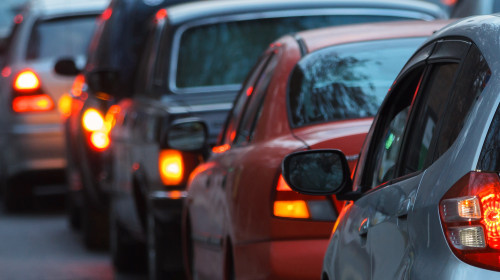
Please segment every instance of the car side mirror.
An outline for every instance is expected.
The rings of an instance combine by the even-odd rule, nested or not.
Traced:
[[[202,121],[195,119],[189,118],[191,119],[183,119],[175,121],[173,123],[169,129],[166,136],[167,146],[170,148],[182,151],[199,151],[206,147],[208,138],[208,130],[206,124]]]
[[[54,67],[54,70],[57,74],[65,76],[74,76],[78,75],[81,71],[76,65],[75,60],[72,58],[62,58],[57,61]]]
[[[293,153],[286,156],[282,163],[282,173],[285,180],[292,189],[303,194],[314,195],[327,195],[343,193],[352,190],[352,182],[350,176],[350,170],[345,156],[340,150],[307,150]]]

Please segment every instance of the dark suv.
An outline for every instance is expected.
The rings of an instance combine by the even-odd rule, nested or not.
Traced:
[[[203,119],[207,125],[208,145],[214,144],[243,80],[259,56],[273,40],[284,34],[312,28],[353,23],[409,19],[431,20],[445,17],[444,13],[432,4],[409,1],[400,3],[391,1],[293,1],[270,0],[266,1],[206,1],[173,6],[157,13],[146,47],[133,97],[124,99],[108,111],[113,126],[111,133],[112,177],[112,204],[110,214],[112,254],[117,264],[131,263],[130,258],[136,257],[132,240],[143,244],[147,239],[150,270],[152,278],[182,270],[180,219],[185,187],[191,171],[207,155],[198,149],[204,131],[203,127],[186,125],[185,120]],[[173,144],[178,136],[187,133],[192,136],[190,142]],[[182,151],[171,148],[182,146]]]

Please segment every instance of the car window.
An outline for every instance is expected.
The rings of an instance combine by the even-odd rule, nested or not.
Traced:
[[[493,172],[500,172],[500,106],[498,106],[495,115],[490,125],[479,159],[478,164],[476,169],[479,170]]]
[[[229,85],[241,84],[250,67],[271,42],[282,35],[307,29],[353,23],[370,22],[405,19],[400,17],[359,15],[324,15],[320,16],[304,16],[247,20],[232,22],[225,22],[192,27],[184,31],[181,36],[177,62],[174,80],[175,87],[182,88]]]
[[[449,99],[449,103],[436,146],[436,151],[434,155],[434,161],[445,153],[455,140],[462,129],[470,109],[476,100],[487,84],[491,75],[491,72],[485,59],[475,45],[472,45],[470,50],[466,58],[457,82]]]
[[[73,57],[85,54],[87,49],[96,25],[96,16],[86,16],[84,17],[68,17],[60,19],[56,19],[37,22],[32,29],[28,45],[26,57],[28,60],[37,59],[43,59],[68,56]]]
[[[323,122],[347,119],[370,117],[375,115],[394,79],[406,61],[419,45],[423,42],[424,38],[405,38],[407,39],[389,40],[351,44],[327,48],[307,55],[297,64],[292,73],[289,85],[288,100],[291,126],[296,127]]]
[[[374,155],[368,161],[367,166],[364,171],[366,175],[363,179],[363,185],[374,187],[394,178],[397,160],[401,149],[404,134],[408,120],[410,107],[422,81],[424,66],[414,70],[401,80],[391,94],[392,99],[382,108],[379,114],[379,119],[375,130],[380,133],[373,136],[372,143],[369,153]]]
[[[268,63],[273,53],[269,53],[262,56],[256,64],[252,70],[249,75],[233,104],[233,106],[227,118],[225,127],[222,133],[222,139],[218,140],[219,144],[231,144],[236,136],[236,132],[239,121],[247,100],[251,95],[254,89],[255,84],[261,73]]]
[[[254,129],[261,112],[268,87],[273,76],[273,73],[279,61],[278,56],[275,51],[274,54],[270,59],[265,68],[262,72],[255,84],[253,90],[248,97],[242,119],[238,127],[237,134],[234,141],[235,144],[240,144],[250,142],[253,135]]]
[[[459,67],[459,63],[440,63],[432,66],[430,73],[425,86],[418,96],[416,110],[414,114],[415,124],[411,129],[408,136],[408,151],[403,162],[403,173],[406,174],[421,170],[431,164],[433,159],[431,150],[431,145],[437,142],[439,122],[443,119],[450,93]]]

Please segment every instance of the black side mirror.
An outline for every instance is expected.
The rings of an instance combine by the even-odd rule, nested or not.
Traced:
[[[168,131],[166,136],[167,146],[170,148],[182,151],[199,151],[206,147],[207,142],[208,138],[208,130],[206,124],[202,121],[192,118],[182,119],[174,121],[170,127]]]
[[[303,194],[314,195],[327,195],[343,193],[352,190],[352,182],[350,176],[350,170],[345,156],[340,150],[310,150],[306,151],[297,152],[287,155],[282,162],[282,171],[284,179],[292,189]]]
[[[54,68],[55,73],[65,76],[74,76],[78,75],[81,71],[76,65],[75,60],[72,58],[64,58],[58,60],[55,65]]]

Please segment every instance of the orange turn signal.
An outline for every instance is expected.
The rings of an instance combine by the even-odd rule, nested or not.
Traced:
[[[159,170],[162,181],[165,185],[173,186],[174,185],[178,185],[182,183],[184,175],[184,166],[182,154],[179,150],[174,150],[168,149],[170,150],[161,150],[159,157]]]
[[[310,217],[306,202],[302,200],[297,200],[293,201],[274,201],[274,214],[276,217],[297,218],[302,218],[306,219]]]

